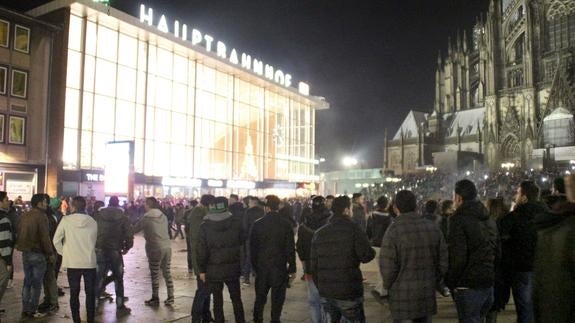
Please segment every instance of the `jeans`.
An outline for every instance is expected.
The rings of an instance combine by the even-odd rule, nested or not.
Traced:
[[[152,298],[159,298],[159,290],[160,270],[164,279],[167,290],[167,298],[174,298],[174,287],[170,269],[171,263],[171,248],[166,248],[166,249],[147,251],[150,273],[151,273],[152,291]]]
[[[176,237],[177,239],[178,233],[182,239],[184,239],[184,235],[182,229],[182,224],[180,224],[176,223],[175,225],[176,227],[174,240]]]
[[[241,295],[241,291],[239,279],[232,280],[223,282],[207,282],[208,290],[213,294],[214,304],[213,309],[215,322],[220,323],[225,321],[223,309],[223,289],[224,283],[227,287],[229,292],[230,298],[232,302],[235,320],[236,323],[245,323],[245,317]]]
[[[10,272],[8,271],[7,266],[4,260],[0,258],[0,303],[6,290],[8,283],[9,278],[10,280]]]
[[[37,311],[44,275],[46,270],[47,262],[44,254],[36,252],[26,251],[22,253],[23,268],[25,277],[24,279],[22,293],[22,311],[28,313],[33,313]]]
[[[323,323],[321,304],[322,299],[316,286],[313,280],[309,279],[310,280],[306,280],[307,285],[308,297],[308,303],[310,307],[311,319],[312,323]]]
[[[462,323],[482,323],[486,316],[490,310],[494,300],[493,287],[483,289],[455,289],[452,294],[457,310],[459,321]]]
[[[322,301],[322,310],[328,317],[325,322],[330,322],[334,323],[342,321],[342,322],[365,323],[366,321],[363,305],[363,298],[359,298],[354,300],[339,300],[323,298]]]
[[[200,322],[209,322],[211,318],[210,307],[210,292],[209,288],[206,283],[197,278],[197,287],[194,298],[191,311],[192,321],[193,323]]]
[[[512,274],[511,275],[511,287],[512,291],[517,314],[517,323],[530,323],[534,322],[534,314],[532,286],[533,286],[533,272],[517,272]]]
[[[67,271],[68,280],[70,288],[70,306],[74,323],[78,323],[81,322],[80,315],[80,305],[79,301],[80,285],[83,276],[86,296],[85,302],[87,314],[87,322],[90,323],[94,322],[96,299],[96,288],[97,274],[96,269],[76,269],[68,268]]]
[[[44,298],[43,304],[58,305],[58,291],[56,269],[56,263],[46,263],[46,270],[43,278]]]
[[[114,278],[115,285],[116,307],[120,308],[124,306],[124,291],[123,276],[124,272],[123,263],[123,258],[121,252],[122,251],[109,249],[96,249],[97,263],[97,274],[98,278],[97,289],[97,298],[104,287],[104,282],[107,275],[108,271],[112,271],[112,275]]]
[[[255,284],[255,288],[256,296],[254,304],[254,323],[263,323],[263,311],[267,300],[267,296],[271,288],[271,323],[280,323],[281,313],[285,301],[287,285],[287,280],[278,285],[274,284],[271,284],[267,277],[260,275],[256,275]]]

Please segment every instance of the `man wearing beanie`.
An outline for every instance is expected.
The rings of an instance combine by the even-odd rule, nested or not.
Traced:
[[[209,207],[209,211],[200,227],[199,238],[197,250],[197,257],[200,279],[208,286],[200,296],[209,299],[209,293],[213,293],[214,305],[214,318],[216,322],[224,322],[223,301],[222,293],[224,284],[227,285],[234,312],[235,322],[244,323],[245,318],[241,295],[240,281],[241,269],[241,249],[245,240],[242,228],[242,219],[232,214],[228,209],[228,200],[224,197],[216,197]]]
[[[282,220],[279,214],[280,199],[274,195],[268,195],[265,199],[265,207],[266,215],[259,220],[255,222],[251,233],[250,246],[250,254],[252,266],[256,274],[255,286],[256,296],[254,307],[254,323],[263,323],[263,313],[268,293],[271,288],[271,323],[279,323],[289,280],[293,279],[296,269],[294,235],[290,224]]]
[[[310,260],[310,270],[322,300],[322,306],[323,312],[330,316],[331,322],[339,322],[342,317],[352,322],[365,322],[365,315],[363,307],[363,279],[360,267],[360,263],[367,263],[375,258],[375,251],[371,246],[366,234],[360,226],[351,220],[351,202],[348,196],[340,196],[335,199],[332,208],[333,215],[328,224],[317,230],[312,240]]]

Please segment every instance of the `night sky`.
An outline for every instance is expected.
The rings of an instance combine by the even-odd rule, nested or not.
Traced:
[[[383,159],[384,128],[388,129],[391,138],[409,110],[431,111],[433,107],[435,71],[438,51],[446,52],[448,35],[454,38],[458,30],[471,29],[476,17],[487,10],[488,0],[360,0],[356,1],[282,0],[251,0],[247,1],[227,0],[143,0],[139,1],[111,0],[112,6],[138,18],[140,2],[155,9],[155,14],[163,12],[169,21],[178,20],[213,36],[238,50],[260,58],[265,62],[293,75],[294,84],[301,80],[311,85],[311,94],[325,97],[331,105],[330,110],[317,112],[316,141],[316,157],[325,157],[326,163],[321,165],[321,171],[341,168],[340,161],[344,155],[354,155],[362,162],[361,167],[381,167]],[[21,1],[28,4],[48,1]],[[15,2],[12,0],[0,0],[0,3]]]

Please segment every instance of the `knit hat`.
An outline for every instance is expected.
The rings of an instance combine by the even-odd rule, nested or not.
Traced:
[[[210,212],[215,213],[222,213],[227,211],[228,209],[228,200],[227,198],[222,196],[217,196],[213,201],[211,205],[210,203]]]
[[[49,204],[50,208],[54,209],[58,209],[61,205],[61,201],[57,198],[53,197],[55,198],[51,198]]]

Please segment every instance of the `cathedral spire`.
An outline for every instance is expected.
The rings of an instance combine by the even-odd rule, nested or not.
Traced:
[[[461,50],[461,42],[460,31],[461,30],[457,29],[457,34],[456,38],[457,37],[456,41],[457,51],[460,52]]]
[[[448,36],[448,57],[451,57],[452,53],[452,49],[451,38],[452,37]]]
[[[439,50],[438,53],[437,64],[440,69],[442,64],[442,59],[441,50]]]

